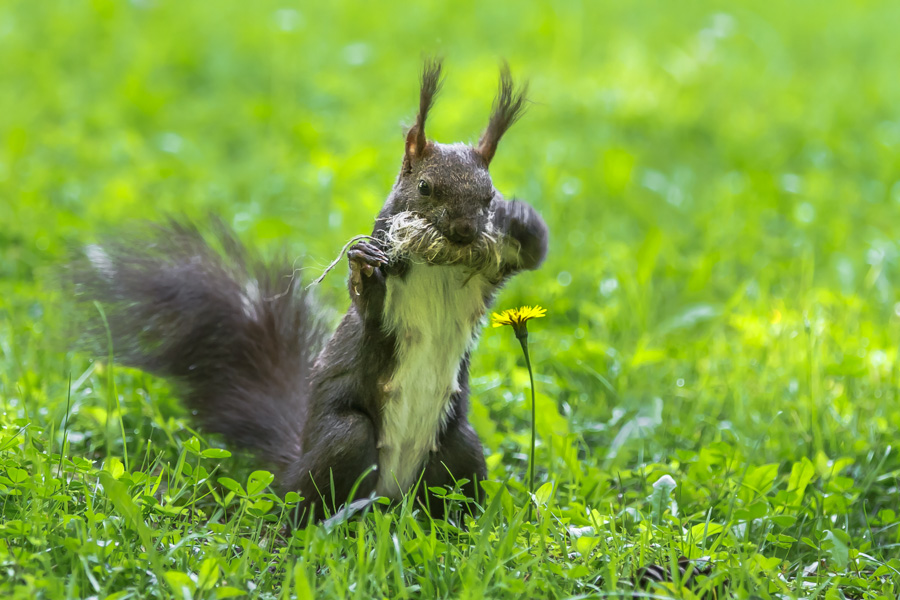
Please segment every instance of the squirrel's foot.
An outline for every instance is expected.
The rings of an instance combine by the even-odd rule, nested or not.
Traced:
[[[348,255],[350,270],[350,286],[352,290],[356,295],[360,295],[362,291],[362,276],[371,277],[377,268],[388,263],[388,259],[385,253],[379,248],[372,243],[363,241],[356,244],[348,251]]]

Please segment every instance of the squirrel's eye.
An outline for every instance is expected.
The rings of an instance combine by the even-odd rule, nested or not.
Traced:
[[[431,186],[428,182],[424,180],[419,180],[417,188],[419,193],[423,196],[430,196],[432,192]]]

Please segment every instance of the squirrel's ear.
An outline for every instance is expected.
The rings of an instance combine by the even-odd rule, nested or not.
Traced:
[[[407,134],[404,163],[404,167],[407,171],[414,162],[424,157],[427,151],[428,143],[425,134],[425,124],[428,113],[433,105],[434,99],[442,84],[441,76],[442,68],[442,63],[440,59],[432,58],[425,61],[421,79],[419,109],[415,124],[410,129]]]
[[[495,152],[500,139],[513,123],[521,117],[525,110],[526,97],[528,86],[527,82],[516,91],[507,63],[502,63],[498,93],[494,102],[488,126],[479,141],[477,151],[489,166]]]

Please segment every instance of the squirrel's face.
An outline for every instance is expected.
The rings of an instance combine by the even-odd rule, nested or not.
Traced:
[[[491,202],[500,195],[494,187],[484,160],[473,147],[463,144],[440,144],[431,142],[421,158],[402,171],[391,194],[392,213],[412,212],[426,220],[451,243],[463,246],[473,242],[487,230],[489,223]]]
[[[406,156],[403,168],[379,217],[388,256],[395,258],[403,257],[436,265],[464,265],[480,272],[490,273],[500,267],[500,251],[492,221],[494,203],[501,198],[493,185],[485,162],[475,148],[462,144],[440,144],[429,142],[412,161]]]
[[[428,140],[425,134],[426,119],[440,85],[441,61],[426,61],[422,75],[418,113],[415,124],[407,131],[402,170],[378,219],[380,223],[377,227],[387,242],[389,257],[408,256],[424,260],[431,264],[464,264],[483,271],[492,267],[499,267],[500,253],[497,235],[493,225],[494,207],[503,199],[493,185],[488,169],[502,135],[519,117],[524,109],[525,86],[516,91],[506,66],[501,71],[500,85],[489,122],[476,147],[460,144],[441,144]]]

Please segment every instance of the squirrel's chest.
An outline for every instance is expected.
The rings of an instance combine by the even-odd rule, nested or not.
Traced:
[[[436,448],[437,437],[451,409],[450,397],[453,392],[459,391],[458,378],[462,358],[474,343],[485,311],[484,291],[486,283],[483,278],[461,267],[413,264],[404,278],[388,279],[383,323],[386,330],[392,332],[396,339],[393,374],[386,384],[379,443],[379,478],[376,490],[379,494],[397,498],[414,484],[429,452]]]

